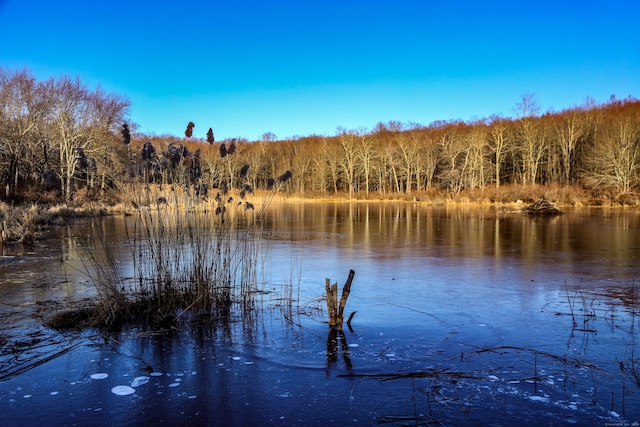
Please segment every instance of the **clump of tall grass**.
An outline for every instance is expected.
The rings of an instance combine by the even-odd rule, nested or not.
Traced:
[[[0,243],[14,242],[21,243],[28,246],[32,245],[41,234],[41,226],[50,222],[51,217],[43,207],[36,204],[29,206],[15,206],[4,203],[0,203]]]
[[[117,326],[124,323],[133,322],[166,327],[187,312],[205,313],[217,317],[230,316],[235,305],[245,313],[253,309],[254,296],[258,291],[258,270],[263,252],[262,228],[265,212],[276,193],[291,177],[291,172],[287,171],[273,181],[270,189],[260,204],[254,201],[253,189],[247,184],[229,190],[224,184],[213,191],[165,185],[161,187],[146,186],[131,200],[135,210],[129,218],[127,229],[128,240],[125,246],[132,261],[132,272],[128,275],[119,270],[113,245],[97,229],[86,269],[90,271],[99,296],[99,306],[96,312],[96,323],[107,326]]]

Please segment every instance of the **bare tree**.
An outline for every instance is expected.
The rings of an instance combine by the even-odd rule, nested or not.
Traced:
[[[538,169],[541,161],[547,149],[547,142],[545,133],[540,128],[540,122],[535,118],[540,109],[534,95],[530,93],[522,95],[521,102],[517,103],[516,110],[518,117],[519,128],[518,141],[518,149],[522,170],[522,180],[524,184],[531,184],[535,183],[538,175]]]
[[[614,187],[621,193],[628,193],[631,188],[640,184],[640,105],[635,105],[628,109],[617,109],[609,112],[607,119],[598,129],[595,142],[587,156],[586,165],[587,169],[583,174],[583,179],[586,184],[592,187]]]
[[[356,172],[358,153],[358,143],[359,135],[354,131],[348,131],[344,129],[339,129],[338,141],[340,146],[342,149],[342,155],[340,158],[338,163],[343,173],[348,186],[349,198],[353,197],[356,185]]]
[[[490,154],[493,159],[493,174],[496,188],[500,187],[502,181],[502,177],[501,173],[505,159],[511,149],[511,141],[512,141],[507,120],[499,116],[492,116],[489,128],[489,134],[488,145]]]
[[[586,129],[586,125],[581,110],[574,109],[560,113],[559,120],[556,121],[554,129],[555,139],[559,151],[562,168],[562,183],[569,184],[573,182],[573,166],[575,162],[575,156],[578,144],[585,133]]]
[[[63,195],[69,200],[74,188],[74,181],[79,163],[78,148],[92,158],[101,158],[111,151],[106,143],[115,133],[115,125],[121,122],[128,109],[129,103],[116,96],[106,94],[99,88],[94,91],[90,91],[76,78],[63,77],[58,80],[51,80],[47,83],[53,92],[52,103],[51,138],[59,154],[58,175],[61,179]]]
[[[20,177],[36,179],[43,174],[46,168],[47,145],[45,139],[41,137],[41,129],[39,128],[47,114],[47,94],[42,90],[42,86],[25,69],[13,73],[0,69],[0,134],[0,161],[2,174],[6,189],[6,196],[10,197],[18,186]]]
[[[438,161],[438,148],[437,143],[434,137],[430,132],[426,132],[422,130],[412,130],[409,135],[412,145],[416,147],[415,161],[416,183],[418,191],[431,187],[436,170]]]
[[[488,142],[488,128],[484,120],[480,120],[472,123],[467,133],[468,143],[468,148],[465,157],[464,166],[465,186],[472,189],[477,188],[484,188],[487,181],[487,167],[486,163],[488,158],[486,155]]]
[[[464,173],[466,166],[466,154],[467,148],[462,137],[460,128],[464,125],[448,125],[441,134],[439,139],[439,143],[441,156],[440,161],[438,178],[442,187],[447,189],[457,195],[464,188]]]
[[[373,144],[373,140],[363,132],[361,132],[358,147],[358,151],[359,163],[362,169],[362,174],[364,181],[366,195],[369,195],[371,188],[372,172],[376,154]]]

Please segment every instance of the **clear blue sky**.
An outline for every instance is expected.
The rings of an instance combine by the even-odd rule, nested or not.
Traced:
[[[39,79],[63,75],[78,76],[89,86],[99,85],[131,100],[131,118],[143,133],[183,135],[188,121],[195,122],[194,136],[203,137],[211,126],[218,140],[239,136],[253,141],[269,131],[281,138],[315,134],[334,135],[338,127],[369,130],[378,122],[398,121],[427,124],[435,120],[470,120],[497,114],[514,116],[514,107],[524,93],[534,93],[543,112],[583,104],[587,96],[604,103],[613,93],[619,98],[640,97],[640,1],[541,0],[481,1],[392,0],[388,1],[308,0],[148,1],[0,0],[0,66],[12,69],[27,68]]]

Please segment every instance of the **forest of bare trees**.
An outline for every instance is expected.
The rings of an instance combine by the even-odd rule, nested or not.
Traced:
[[[0,175],[4,190],[2,194],[5,199],[21,198],[25,193],[56,188],[64,199],[70,199],[78,186],[103,189],[120,179],[116,166],[122,162],[121,157],[127,153],[116,142],[118,132],[128,111],[129,103],[121,97],[106,93],[100,89],[89,90],[77,79],[65,77],[38,82],[27,70],[15,72],[0,69]]]
[[[304,197],[391,198],[438,191],[453,198],[464,192],[490,192],[505,187],[555,184],[585,189],[595,194],[634,195],[640,185],[640,101],[634,98],[618,99],[614,97],[602,105],[588,99],[583,105],[556,112],[542,113],[534,94],[526,94],[514,105],[514,117],[495,116],[470,122],[444,121],[423,125],[396,122],[380,123],[371,130],[338,129],[333,136],[309,136],[279,141],[272,133],[265,133],[259,141],[235,140],[215,141],[209,124],[186,123],[185,138],[136,134],[135,125],[128,121],[129,103],[122,97],[87,88],[79,80],[63,77],[39,82],[27,71],[12,72],[0,68],[0,176],[3,190],[0,195],[5,200],[73,199],[78,190],[97,198],[107,193],[116,194],[126,185],[151,182],[181,184],[205,192],[207,188],[234,187],[249,181],[254,189],[266,188],[284,170],[290,170],[294,179],[288,181],[286,191]]]

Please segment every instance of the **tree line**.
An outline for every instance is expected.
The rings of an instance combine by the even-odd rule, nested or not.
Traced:
[[[135,132],[135,124],[128,122],[129,101],[98,89],[89,90],[79,80],[66,77],[39,82],[26,71],[12,72],[0,69],[0,177],[5,189],[0,195],[5,198],[20,198],[29,193],[52,194],[70,200],[79,189],[98,197],[108,191],[115,192],[132,183],[167,183],[183,185],[203,195],[211,188],[261,189],[271,187],[287,170],[286,190],[301,196],[389,197],[395,195],[436,190],[455,196],[463,192],[511,185],[554,184],[577,186],[595,191],[613,191],[620,195],[634,193],[640,184],[640,101],[634,98],[618,99],[613,97],[601,105],[589,99],[583,105],[542,114],[534,94],[525,94],[515,106],[513,117],[496,116],[472,121],[440,121],[425,125],[394,122],[380,123],[370,130],[339,129],[333,136],[315,135],[279,140],[270,132],[255,142],[242,139],[215,141],[212,127],[200,138],[194,135],[194,122],[186,123],[185,137],[144,135]]]

